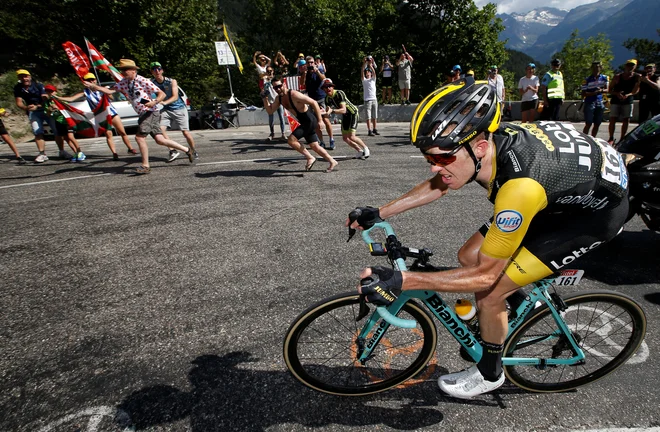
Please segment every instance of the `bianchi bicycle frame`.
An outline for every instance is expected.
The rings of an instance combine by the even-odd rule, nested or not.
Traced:
[[[419,299],[466,350],[477,363],[481,359],[483,348],[479,341],[454,311],[436,292],[423,290],[403,291],[396,301],[387,307],[378,307],[363,326],[358,336],[359,350],[357,360],[364,364],[370,359],[373,351],[379,344],[390,325],[406,328],[416,328],[416,321],[403,319],[396,316],[409,299]],[[533,283],[533,288],[517,309],[514,318],[509,323],[508,338],[537,306],[538,302],[546,303],[558,326],[555,332],[520,341],[519,345],[529,345],[550,339],[557,339],[565,335],[567,342],[571,345],[574,356],[570,358],[532,358],[502,357],[503,365],[526,365],[543,367],[554,365],[573,365],[585,359],[585,354],[579,346],[555,305],[555,300],[547,291],[553,284],[555,278],[547,278]],[[396,235],[388,222],[379,222],[369,229],[362,232],[363,241],[369,245],[375,243],[369,234],[376,228],[384,230],[387,236]],[[394,269],[402,271],[408,271],[403,258],[393,259]],[[380,324],[374,329],[381,318]]]

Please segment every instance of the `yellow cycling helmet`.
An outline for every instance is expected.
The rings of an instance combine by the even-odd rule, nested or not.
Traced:
[[[501,102],[497,99],[494,89],[485,81],[475,81],[473,77],[469,76],[439,88],[425,98],[417,107],[412,118],[410,128],[412,144],[423,151],[432,147],[450,150],[467,143],[478,134],[485,131],[494,132],[498,129],[501,118]]]

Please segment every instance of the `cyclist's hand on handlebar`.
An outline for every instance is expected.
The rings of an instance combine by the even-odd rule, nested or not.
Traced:
[[[384,221],[380,216],[379,209],[374,207],[366,206],[368,207],[359,207],[350,212],[345,224],[345,226],[355,229],[355,228],[370,229],[374,224]]]
[[[379,306],[388,306],[397,299],[401,293],[403,280],[402,273],[386,267],[380,266],[370,267],[363,270],[360,275],[361,279],[360,283],[358,287],[358,292],[365,295],[368,302],[372,303]]]

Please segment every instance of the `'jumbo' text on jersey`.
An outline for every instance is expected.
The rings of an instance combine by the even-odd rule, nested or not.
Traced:
[[[347,114],[357,114],[358,110],[356,106],[352,104],[343,91],[335,89],[332,96],[328,95],[326,97],[326,105],[330,107],[335,109],[339,109],[343,103],[345,106],[346,104]]]
[[[623,199],[627,199],[628,175],[621,155],[606,143],[576,130],[573,125],[547,121],[535,123],[517,124],[503,123],[493,135],[496,149],[496,157],[493,162],[493,173],[489,187],[489,200],[494,203],[494,219],[486,235],[481,251],[492,258],[505,259],[510,258],[520,245],[534,216],[539,213],[548,214],[577,214],[585,212],[595,212],[614,207]]]

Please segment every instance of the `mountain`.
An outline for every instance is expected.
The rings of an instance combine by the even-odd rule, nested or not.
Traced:
[[[553,27],[545,34],[538,36],[533,46],[527,48],[522,51],[535,58],[545,61],[549,60],[553,54],[561,49],[564,43],[576,28],[582,36],[589,30],[594,30],[596,34],[600,32],[609,34],[610,29],[604,22],[614,15],[625,8],[627,10],[631,8],[627,7],[634,0],[600,0],[596,2],[583,5],[575,8],[568,12],[565,17],[560,23]],[[627,25],[630,34],[637,28],[637,24],[632,25],[630,20]],[[656,0],[645,3],[654,3],[657,5],[652,7],[657,9],[660,3]],[[644,10],[638,12],[643,14]]]
[[[581,36],[585,38],[592,37],[602,32],[607,34],[611,41],[614,56],[615,56],[613,64],[615,68],[623,64],[626,60],[635,56],[635,53],[628,50],[622,45],[625,40],[631,38],[643,38],[658,41],[658,34],[656,29],[660,28],[660,3],[656,0],[634,0],[608,18],[602,21],[597,25],[584,32]]]
[[[517,50],[523,50],[528,49],[533,46],[539,36],[545,34],[555,26],[562,22],[568,12],[553,8],[545,7],[532,10],[526,13],[498,14],[498,17],[502,19],[505,29],[500,35],[499,40],[508,40],[507,44],[507,48]]]

